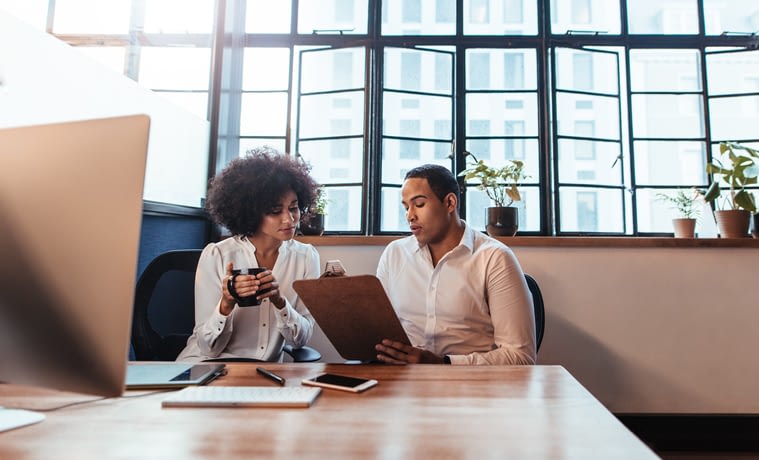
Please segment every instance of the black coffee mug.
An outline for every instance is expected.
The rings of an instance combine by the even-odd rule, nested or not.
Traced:
[[[250,275],[255,276],[259,273],[266,271],[268,269],[261,267],[257,268],[237,269],[232,270],[232,276],[229,280],[227,286],[230,293],[235,299],[237,302],[238,306],[243,307],[257,306],[261,304],[260,300],[255,297],[260,294],[267,292],[269,289],[260,290],[249,296],[243,297],[239,296],[234,287],[234,281],[238,275]]]

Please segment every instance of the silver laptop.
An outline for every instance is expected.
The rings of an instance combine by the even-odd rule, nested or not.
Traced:
[[[142,389],[179,388],[194,385],[203,385],[226,372],[224,364],[212,363],[179,363],[151,362],[131,362],[127,365],[126,382],[126,388],[131,390]]]

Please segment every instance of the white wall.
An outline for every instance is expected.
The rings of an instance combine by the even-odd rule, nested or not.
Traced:
[[[595,248],[513,247],[523,267],[539,281],[546,306],[545,336],[538,357],[538,364],[562,364],[608,408],[617,413],[759,413],[759,302],[756,295],[759,278],[759,250],[746,248]],[[322,260],[341,259],[350,274],[374,273],[383,246],[319,246]],[[340,358],[319,330],[311,343],[324,354],[325,360],[340,362]]]
[[[199,206],[205,194],[209,144],[209,122],[203,120],[77,51],[67,44],[33,27],[0,9],[0,128],[144,113],[151,117],[148,162],[145,181],[145,199],[192,206]]]

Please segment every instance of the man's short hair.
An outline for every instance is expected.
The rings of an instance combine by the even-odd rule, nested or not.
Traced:
[[[460,190],[456,179],[450,170],[440,165],[434,164],[424,164],[408,171],[405,176],[404,180],[412,178],[423,178],[427,180],[433,192],[439,199],[442,202],[449,193],[454,193],[458,202],[460,198]]]

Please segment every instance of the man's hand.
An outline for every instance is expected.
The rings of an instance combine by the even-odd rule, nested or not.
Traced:
[[[395,341],[387,339],[383,339],[382,343],[375,345],[375,349],[378,351],[377,358],[381,362],[389,364],[444,364],[443,358],[431,352]]]

